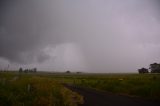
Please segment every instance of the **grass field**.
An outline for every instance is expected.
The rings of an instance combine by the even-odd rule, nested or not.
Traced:
[[[35,106],[39,105],[44,106],[76,106],[77,104],[81,104],[84,102],[82,96],[64,87],[62,83],[67,83],[74,84],[74,85],[87,87],[114,93],[119,94],[134,96],[142,97],[144,98],[156,100],[160,100],[160,74],[75,74],[69,73],[71,74],[63,73],[32,73],[34,74],[29,73],[25,74],[26,73],[10,72],[0,72],[0,104],[4,106],[4,105],[21,106]]]
[[[78,103],[83,103],[83,97],[72,91],[64,87],[59,83],[55,80],[52,79],[47,76],[38,75],[32,74],[22,74],[7,72],[3,73],[0,73],[0,105],[3,106],[77,106]]]
[[[72,83],[73,84],[78,86],[82,86],[92,88],[94,88],[98,90],[104,90],[102,91],[112,92],[118,94],[127,95],[132,96],[145,98],[147,99],[160,100],[160,74],[78,74],[80,75],[73,74],[63,75],[63,77],[60,75],[53,78],[56,79],[62,80],[62,82]]]

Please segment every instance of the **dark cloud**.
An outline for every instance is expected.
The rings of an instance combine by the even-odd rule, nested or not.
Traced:
[[[32,58],[28,60],[28,57],[35,56],[37,56],[36,53],[39,54],[41,50],[39,49],[42,48],[42,50],[46,43],[46,40],[44,39],[45,35],[46,37],[48,36],[44,34],[46,33],[48,27],[50,26],[50,21],[45,13],[44,8],[39,5],[34,1],[16,0],[15,1],[5,2],[1,2],[1,5],[6,5],[1,7],[2,11],[0,15],[1,15],[0,26],[0,37],[1,37],[0,41],[1,43],[0,47],[1,53],[0,51],[0,56],[5,58],[13,62],[20,62],[25,63],[29,61],[32,62]],[[38,60],[42,61],[46,59],[43,53],[37,57],[37,61]],[[31,54],[33,53],[31,52],[37,52],[35,53]],[[42,57],[38,57],[41,56],[42,54]]]
[[[118,70],[121,71],[134,70],[137,68],[158,60],[159,54],[159,47],[160,33],[159,29],[160,25],[159,18],[160,17],[159,10],[159,0],[123,0],[119,1],[115,0],[95,0],[81,1],[69,0],[65,1],[53,0],[0,0],[0,57],[8,60],[9,62],[21,64],[39,64],[40,67],[47,66],[51,69],[54,68],[58,70],[67,68],[72,69],[84,69],[84,67],[88,67],[88,69],[96,71],[97,70],[105,71],[106,70],[114,71]]]

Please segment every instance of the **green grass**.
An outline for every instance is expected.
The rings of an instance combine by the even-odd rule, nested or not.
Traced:
[[[76,85],[81,86],[92,88],[109,92],[114,92],[112,93],[127,95],[140,97],[148,99],[159,100],[160,100],[160,74],[83,74],[79,75],[73,74],[69,74],[67,75],[63,75],[63,78],[62,75],[56,76],[56,79],[58,79],[64,82],[71,83]]]
[[[46,106],[77,106],[78,103],[83,103],[83,97],[72,91],[68,89],[63,86],[58,82],[52,79],[47,76],[31,74],[22,74],[20,75],[16,73],[0,73],[0,104],[3,106]]]
[[[61,84],[64,83],[70,83],[78,86],[82,86],[91,88],[108,92],[112,92],[118,94],[128,95],[132,96],[136,96],[144,98],[156,100],[160,100],[160,74],[78,74],[55,73],[36,73],[32,74],[28,73],[27,74],[23,73],[20,74],[15,72],[0,72],[0,104],[3,106],[7,106],[11,105],[14,106],[35,106],[39,105],[52,106],[75,106],[78,104],[82,104],[83,102],[83,97],[76,93],[66,88]]]

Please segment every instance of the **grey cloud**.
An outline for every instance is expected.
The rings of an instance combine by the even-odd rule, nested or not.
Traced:
[[[11,1],[7,0],[1,2],[0,17],[0,57],[6,58],[8,61],[26,64],[30,63],[35,64],[36,62],[41,63],[48,60],[52,57],[54,57],[50,67],[53,63],[53,68],[59,67],[63,67],[65,61],[62,57],[67,57],[65,54],[65,50],[72,50],[71,54],[75,56],[71,56],[69,58],[68,67],[74,67],[73,69],[77,69],[74,66],[78,67],[77,64],[86,65],[90,70],[97,71],[104,71],[108,70],[117,72],[120,71],[135,70],[135,69],[150,63],[159,60],[155,58],[159,57],[159,47],[160,33],[159,29],[160,25],[159,18],[160,17],[159,10],[159,6],[160,4],[158,0],[88,0],[82,0],[78,1],[72,0],[63,1],[57,0],[19,0]],[[57,53],[47,53],[51,51],[45,51],[43,50],[48,47],[51,47]],[[82,60],[76,56],[79,56],[84,59]],[[80,61],[76,63],[76,64],[72,61]]]
[[[1,7],[3,11],[1,14],[2,20],[1,18],[0,33],[1,38],[0,40],[1,44],[0,47],[1,53],[0,51],[0,56],[12,61],[13,62],[22,62],[28,61],[28,57],[30,57],[31,56],[24,55],[24,57],[19,55],[24,53],[27,54],[28,54],[35,56],[36,54],[37,53],[31,54],[32,52],[33,51],[38,53],[40,52],[36,50],[40,48],[42,48],[43,49],[47,43],[45,39],[44,38],[45,36],[48,37],[44,34],[46,33],[48,29],[47,29],[50,25],[50,20],[48,20],[47,16],[43,10],[43,6],[41,11],[41,7],[35,5],[34,1],[27,1],[21,0],[23,1],[15,0],[13,3],[13,1],[8,3],[8,6],[6,3],[6,7]],[[46,57],[44,53],[43,53],[38,56],[41,56],[38,60],[42,61]]]

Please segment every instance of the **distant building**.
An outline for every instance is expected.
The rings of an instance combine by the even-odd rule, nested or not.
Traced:
[[[138,71],[140,74],[145,73],[149,73],[148,69],[144,68],[140,68],[142,69],[138,69]]]
[[[152,63],[154,64],[150,64],[150,68],[148,69],[151,69],[151,73],[160,73],[160,64],[156,63]]]

